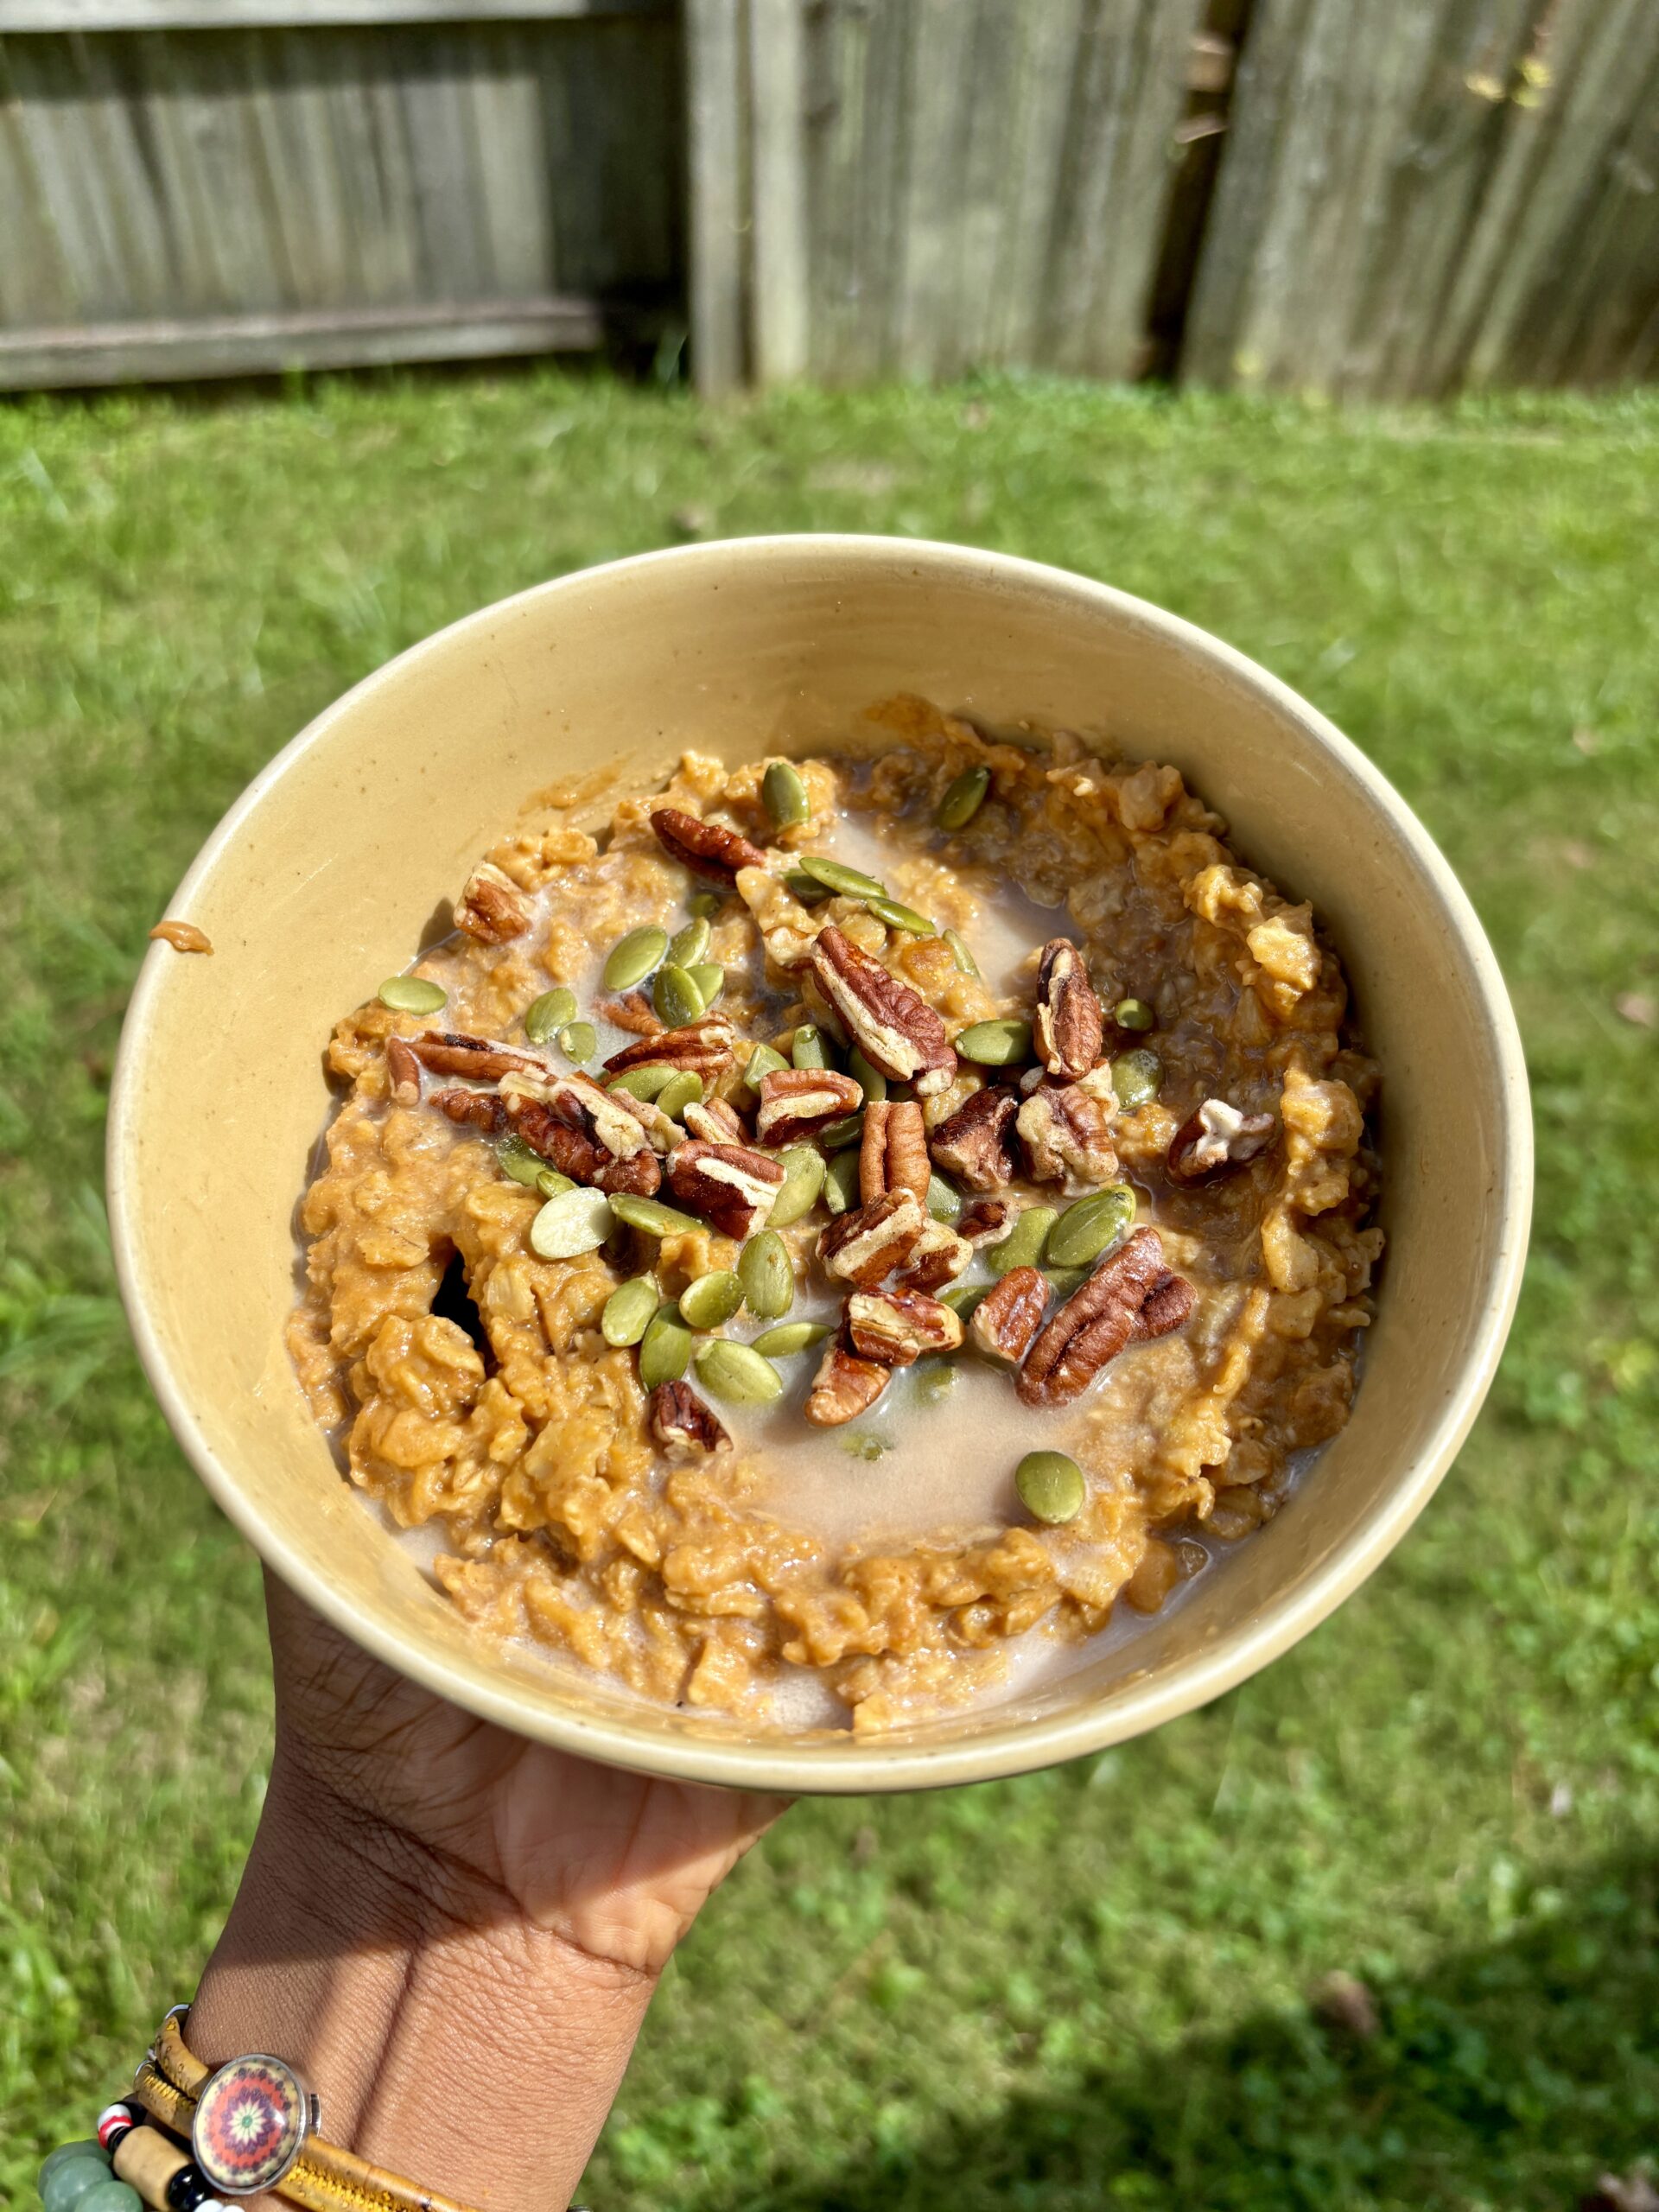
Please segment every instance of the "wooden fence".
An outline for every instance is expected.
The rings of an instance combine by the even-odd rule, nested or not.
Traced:
[[[1659,350],[1659,0],[0,0],[0,388],[598,346],[616,331],[647,338],[687,315],[701,384],[942,376],[991,365],[1347,392],[1438,393],[1469,385],[1619,381],[1652,373]]]

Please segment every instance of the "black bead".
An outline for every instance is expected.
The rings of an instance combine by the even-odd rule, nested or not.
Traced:
[[[167,2187],[168,2202],[172,2212],[199,2212],[199,2208],[220,2204],[213,2187],[194,2163],[184,2164],[171,2177]]]

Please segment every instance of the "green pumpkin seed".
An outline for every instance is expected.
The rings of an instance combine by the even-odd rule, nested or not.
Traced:
[[[861,1141],[864,1122],[863,1112],[858,1111],[824,1125],[817,1133],[820,1144],[830,1152],[836,1153]]]
[[[917,1399],[924,1404],[934,1404],[943,1400],[954,1387],[958,1371],[957,1362],[936,1357],[929,1358],[916,1368],[914,1390]]]
[[[575,1187],[575,1179],[550,1167],[543,1166],[537,1175],[535,1186],[544,1198],[551,1199]]]
[[[673,1234],[699,1231],[704,1225],[699,1220],[657,1200],[627,1193],[617,1193],[611,1198],[611,1209],[617,1219],[645,1233],[660,1237]]]
[[[1015,1018],[991,1019],[972,1025],[951,1039],[958,1056],[979,1065],[998,1066],[1015,1065],[1030,1058],[1031,1031],[1029,1025]]]
[[[703,1012],[703,999],[699,988],[689,971],[671,963],[658,969],[652,985],[652,1002],[658,1016],[670,1028],[679,1028],[696,1020]]]
[[[966,976],[976,978],[980,976],[980,971],[972,953],[960,934],[953,929],[946,929],[944,932],[944,940],[950,950],[958,971]]]
[[[769,1359],[790,1357],[817,1344],[832,1333],[830,1325],[808,1321],[785,1322],[769,1329],[753,1339],[751,1348]]]
[[[783,1379],[767,1360],[750,1346],[727,1338],[715,1338],[698,1347],[695,1356],[699,1376],[710,1395],[728,1403],[765,1404],[782,1395]]]
[[[661,1112],[677,1121],[681,1119],[687,1106],[702,1100],[704,1088],[702,1077],[693,1071],[681,1071],[675,1073],[659,1092],[655,1102]]]
[[[935,819],[938,827],[950,833],[963,830],[977,812],[989,788],[990,771],[982,766],[965,771],[949,785],[936,810]]]
[[[799,869],[815,881],[840,894],[861,899],[887,898],[887,887],[870,876],[826,856],[803,854],[799,861]]]
[[[867,896],[867,909],[889,927],[919,936],[938,936],[938,925],[912,908],[887,897]]]
[[[1049,1234],[1045,1249],[1046,1262],[1062,1268],[1090,1266],[1111,1246],[1119,1242],[1133,1224],[1136,1209],[1136,1194],[1128,1185],[1113,1185],[1080,1199],[1065,1209]]]
[[[825,1179],[825,1164],[822,1154],[813,1146],[800,1144],[789,1147],[780,1156],[785,1173],[785,1180],[779,1188],[767,1217],[770,1226],[779,1228],[789,1225],[806,1216],[817,1202]]]
[[[849,1056],[848,1072],[860,1084],[866,1103],[886,1100],[888,1095],[888,1084],[885,1075],[874,1068],[858,1048],[854,1047]]]
[[[772,1320],[787,1314],[795,1300],[795,1277],[789,1251],[782,1238],[768,1227],[749,1238],[741,1249],[737,1270],[744,1301],[756,1319]]]
[[[892,1448],[887,1440],[874,1433],[843,1430],[842,1437],[842,1448],[849,1456],[870,1463],[877,1461]]]
[[[673,937],[668,946],[668,959],[676,964],[690,969],[707,957],[712,938],[712,924],[707,917],[696,917]]]
[[[530,1241],[532,1249],[543,1259],[569,1258],[597,1249],[609,1235],[613,1224],[612,1206],[602,1192],[574,1185],[547,1200],[531,1224]]]
[[[713,963],[700,963],[691,965],[687,970],[702,996],[703,1011],[713,1006],[723,992],[726,982],[726,971],[721,964]]]
[[[647,1274],[638,1276],[617,1287],[607,1300],[601,1316],[601,1332],[607,1344],[620,1348],[639,1343],[659,1306],[659,1294],[654,1280]]]
[[[761,790],[762,801],[773,823],[779,828],[804,824],[810,817],[810,800],[804,781],[791,764],[776,760],[769,764],[763,777]]]
[[[1090,1278],[1093,1269],[1086,1266],[1056,1268],[1045,1265],[1040,1271],[1058,1300],[1064,1303]]]
[[[598,1039],[594,1026],[587,1020],[568,1023],[558,1031],[557,1044],[562,1053],[577,1065],[584,1065],[592,1059],[597,1050]]]
[[[1136,1048],[1112,1061],[1112,1086],[1120,1109],[1128,1111],[1156,1097],[1163,1079],[1163,1065],[1156,1053],[1146,1048]]]
[[[693,894],[689,902],[690,911],[694,918],[713,920],[719,913],[723,901],[722,894],[709,890],[702,890]]]
[[[830,1213],[837,1216],[856,1207],[860,1202],[860,1158],[858,1149],[849,1149],[838,1152],[827,1166],[823,1179],[823,1198]]]
[[[827,902],[833,894],[826,886],[798,868],[787,871],[783,877],[785,887],[799,904],[810,908]]]
[[[541,1175],[546,1169],[546,1163],[518,1134],[511,1134],[499,1141],[495,1147],[497,1161],[503,1173],[514,1182],[529,1188],[537,1188]]]
[[[932,1219],[952,1224],[959,1218],[963,1207],[962,1197],[945,1179],[935,1173],[931,1174],[925,1200],[925,1210]]]
[[[381,1003],[394,1011],[414,1015],[429,1014],[437,1012],[447,1003],[448,992],[435,982],[417,976],[397,976],[387,979],[379,988],[378,996]]]
[[[768,1073],[783,1071],[790,1065],[789,1060],[770,1046],[762,1044],[754,1048],[747,1065],[743,1080],[747,1089],[758,1093],[764,1076]]]
[[[744,1288],[737,1274],[732,1270],[715,1270],[696,1279],[681,1294],[679,1304],[682,1318],[691,1329],[703,1332],[719,1326],[737,1313],[744,1301]]]
[[[607,958],[601,975],[606,989],[612,991],[623,991],[639,983],[659,966],[668,950],[668,932],[658,925],[647,925],[628,932],[614,945]]]
[[[524,1033],[528,1041],[537,1046],[544,1045],[562,1028],[574,1020],[577,1010],[575,994],[566,987],[558,987],[538,996],[526,1010],[523,1018]]]
[[[649,1391],[662,1383],[680,1379],[685,1373],[691,1354],[693,1339],[676,1303],[669,1300],[659,1306],[647,1325],[639,1344],[639,1369],[640,1383]]]
[[[1061,1525],[1075,1518],[1086,1501],[1086,1484],[1078,1465],[1065,1454],[1050,1450],[1027,1453],[1020,1462],[1015,1472],[1015,1487],[1023,1505],[1034,1518],[1048,1525]]]
[[[988,1292],[991,1286],[982,1284],[972,1286],[954,1286],[938,1294],[939,1300],[958,1314],[965,1322]]]
[[[832,1065],[827,1041],[822,1031],[814,1025],[808,1023],[800,1026],[794,1033],[791,1051],[791,1061],[795,1069],[827,1069]]]
[[[999,1278],[1018,1267],[1036,1266],[1042,1256],[1048,1235],[1058,1217],[1055,1209],[1035,1205],[1022,1211],[1007,1237],[990,1249],[987,1258],[993,1271]]]
[[[652,1063],[642,1065],[618,1074],[611,1078],[607,1087],[613,1090],[621,1090],[643,1102],[649,1103],[658,1098],[680,1071],[669,1064]]]
[[[1143,1033],[1154,1029],[1156,1020],[1154,1011],[1147,1002],[1135,997],[1127,997],[1117,1002],[1112,1011],[1112,1019],[1118,1029],[1130,1033]]]

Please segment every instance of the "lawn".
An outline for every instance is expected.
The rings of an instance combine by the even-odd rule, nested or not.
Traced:
[[[670,1972],[583,2194],[601,2212],[975,2212],[992,2207],[1560,2208],[1659,2151],[1659,397],[1349,413],[1033,382],[702,407],[682,394],[538,374],[173,402],[40,403],[0,410],[0,2200],[22,2206],[40,2148],[85,2128],[213,1940],[259,1808],[270,1730],[256,1569],[182,1464],[125,1348],[97,1198],[105,1093],[124,998],[149,926],[204,834],[251,773],[322,704],[411,640],[478,604],[556,572],[686,537],[823,526],[969,539],[1103,576],[1219,631],[1332,713],[1402,788],[1459,869],[1497,945],[1526,1033],[1541,1145],[1538,1220],[1525,1300],[1493,1399],[1438,1502],[1372,1585],[1274,1669],[1200,1714],[1086,1764],[951,1795],[798,1807],[718,1898]],[[1376,2018],[1333,2025],[1309,1993],[1335,1971],[1361,1978]]]

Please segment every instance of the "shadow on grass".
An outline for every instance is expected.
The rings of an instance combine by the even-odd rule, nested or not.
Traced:
[[[1118,2050],[1049,2096],[1019,2095],[995,2112],[829,2171],[785,2171],[762,2196],[745,2196],[746,2212],[963,2212],[992,2207],[1075,2212],[1096,2205],[1184,2206],[1215,2212],[1395,2206],[1570,2212],[1606,2170],[1623,2172],[1659,2152],[1659,1980],[1655,1869],[1634,1855],[1564,1873],[1558,1886],[1532,1890],[1523,1926],[1486,1947],[1451,1955],[1421,1976],[1370,1975],[1375,2032],[1361,2035],[1320,2020],[1311,2009],[1261,2012],[1223,2037],[1196,2034],[1155,2055]]]

